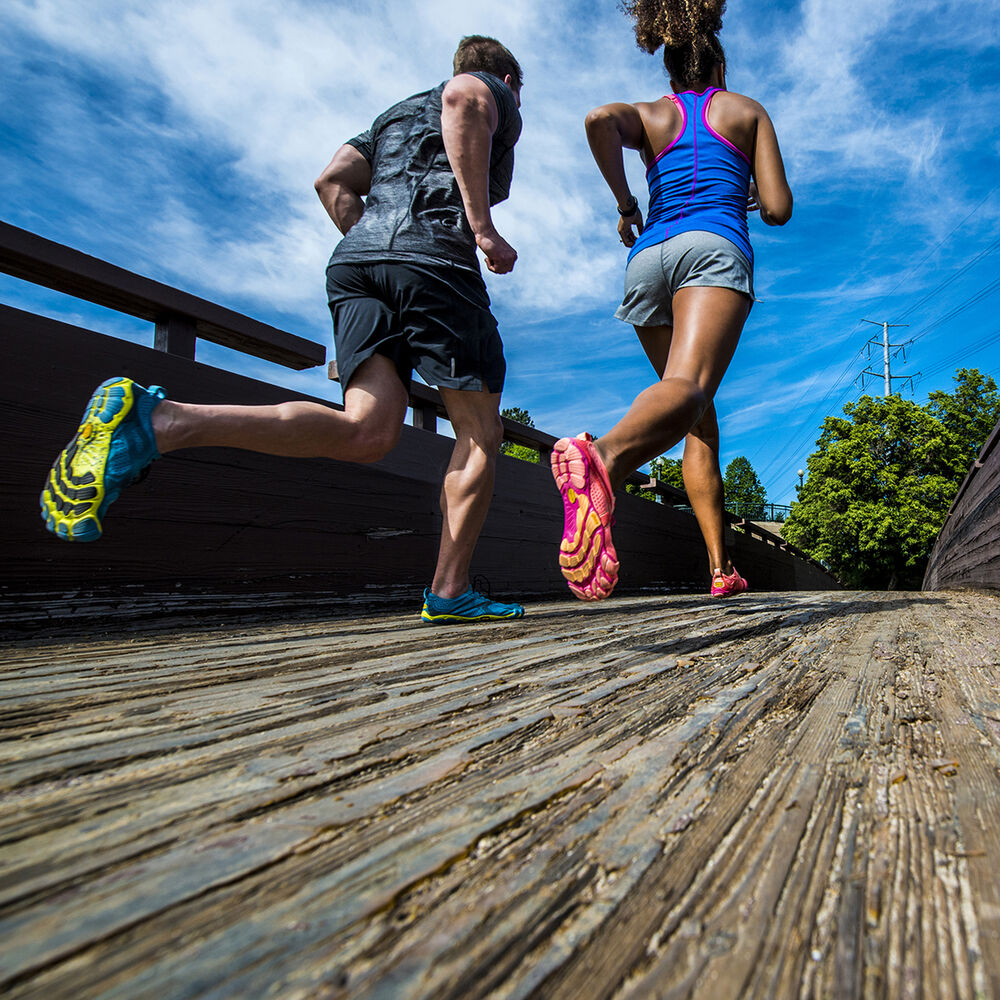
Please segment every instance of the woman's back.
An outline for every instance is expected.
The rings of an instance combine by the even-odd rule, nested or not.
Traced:
[[[708,125],[743,152],[748,160],[752,158],[756,129],[761,105],[746,96],[712,87],[714,94],[708,108]],[[642,121],[644,140],[639,152],[647,168],[658,155],[680,135],[684,121],[672,94],[651,102],[638,102],[634,105]]]
[[[681,91],[652,104],[635,106],[643,122],[644,139],[641,150],[646,163],[650,197],[648,217],[642,234],[633,246],[630,258],[643,249],[680,234],[695,231],[711,232],[730,240],[753,267],[753,254],[747,226],[747,200],[751,175],[749,154],[718,129],[719,118],[725,118],[725,129],[752,149],[754,113],[749,100],[709,86],[700,91]],[[716,103],[726,103],[721,115],[715,115]],[[724,102],[719,98],[736,98]]]

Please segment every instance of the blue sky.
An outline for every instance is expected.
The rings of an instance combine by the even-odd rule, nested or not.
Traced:
[[[311,183],[342,141],[362,130],[386,105],[448,77],[452,50],[463,33],[493,33],[513,50],[525,68],[524,123],[511,198],[494,212],[498,227],[520,252],[514,274],[487,278],[509,358],[504,404],[525,407],[549,433],[606,432],[653,377],[631,329],[612,317],[620,297],[625,252],[617,240],[615,206],[589,155],[581,121],[589,108],[609,100],[651,100],[667,90],[661,62],[637,50],[627,21],[612,2],[438,0],[355,4],[298,0],[100,0],[7,0],[0,9],[0,218],[327,344],[330,339],[322,272],[338,236],[315,196]],[[916,375],[914,399],[950,385],[955,368],[973,365],[1000,377],[1000,134],[1000,0],[973,3],[932,0],[804,0],[770,3],[730,0],[722,37],[728,53],[730,88],[761,100],[775,122],[796,202],[793,220],[778,230],[751,219],[758,300],[718,397],[724,464],[740,453],[750,458],[775,502],[788,502],[824,417],[861,393],[854,379],[868,365],[864,342],[881,332],[862,319],[910,324],[893,332],[894,342],[915,339],[892,373]],[[153,330],[144,324],[0,275],[0,301],[150,344]],[[339,401],[340,391],[321,371],[295,373],[202,344],[197,357]],[[633,191],[644,201],[643,170],[636,157],[629,165]]]

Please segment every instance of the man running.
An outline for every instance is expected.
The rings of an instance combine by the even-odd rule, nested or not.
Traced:
[[[440,390],[456,440],[441,494],[443,526],[435,575],[423,598],[422,620],[433,623],[519,618],[523,607],[491,601],[469,587],[469,566],[492,497],[496,456],[502,436],[499,403],[505,375],[503,348],[476,255],[477,245],[493,273],[511,272],[517,255],[492,224],[490,207],[509,196],[514,146],[520,134],[521,66],[496,39],[469,35],[458,44],[452,79],[390,107],[367,130],[341,147],[315,183],[320,199],[344,238],[334,250],[327,272],[327,288],[344,399],[344,411],[301,400],[272,406],[198,405],[167,400],[161,387],[144,388],[124,377],[109,379],[93,394],[76,435],[56,460],[41,495],[42,516],[49,530],[66,541],[92,541],[100,537],[107,508],[161,454],[184,447],[227,446],[284,456],[375,462],[395,447],[405,417],[412,369]]]

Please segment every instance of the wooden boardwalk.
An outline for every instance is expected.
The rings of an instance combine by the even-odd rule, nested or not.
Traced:
[[[716,603],[699,596],[620,598],[596,607],[564,602],[533,605],[525,621],[492,627],[421,628],[411,612],[354,619],[218,621],[15,640],[1,649],[0,993],[18,998],[381,998],[548,997],[583,998],[1000,997],[1000,597],[965,594],[757,594]]]

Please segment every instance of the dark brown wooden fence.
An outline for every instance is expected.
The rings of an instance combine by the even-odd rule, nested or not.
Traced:
[[[923,583],[923,590],[970,589],[1000,589],[1000,423],[993,431],[962,484],[932,551]]]
[[[410,389],[415,427],[406,426],[395,450],[374,465],[279,458],[228,449],[198,449],[169,454],[155,466],[149,479],[127,491],[115,506],[99,544],[67,544],[50,537],[39,518],[37,498],[51,460],[70,437],[94,385],[116,373],[165,386],[171,397],[191,402],[272,403],[303,397],[291,391],[193,361],[195,340],[202,337],[297,369],[324,362],[324,347],[0,223],[0,269],[159,323],[155,350],[1,305],[6,361],[0,410],[7,473],[0,482],[0,595],[9,602],[61,592],[110,592],[121,595],[294,593],[410,600],[431,577],[440,525],[438,493],[453,441],[432,431],[443,409],[437,392],[415,383]],[[566,593],[556,560],[563,512],[547,466],[500,456],[495,497],[472,568],[487,579],[495,593]],[[621,591],[649,588],[706,588],[708,567],[701,537],[683,493],[638,475],[633,480],[662,496],[662,504],[621,493],[614,539],[622,560]],[[732,516],[728,539],[735,561],[757,590],[830,589],[838,585],[825,571],[775,535]],[[547,455],[557,438],[506,420],[505,437]],[[182,328],[188,333],[178,339],[168,331]]]

